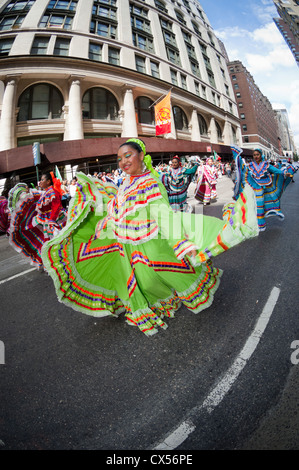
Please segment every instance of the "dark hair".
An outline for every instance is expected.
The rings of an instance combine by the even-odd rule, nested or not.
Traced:
[[[42,176],[46,176],[46,179],[49,180],[50,180],[52,185],[54,184],[52,176],[50,172],[48,171],[46,171],[42,173]]]
[[[139,144],[137,142],[131,141],[129,142],[125,142],[122,144],[121,144],[119,148],[120,148],[127,145],[130,146],[139,152],[139,153],[143,151]],[[140,138],[139,140],[141,140]]]

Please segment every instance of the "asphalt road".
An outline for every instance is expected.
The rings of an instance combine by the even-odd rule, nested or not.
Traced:
[[[182,306],[174,319],[168,319],[168,328],[149,338],[125,323],[123,317],[97,319],[78,313],[58,302],[50,276],[32,269],[9,245],[6,236],[0,237],[0,389],[1,397],[0,450],[83,450],[136,451],[142,450],[183,453],[201,450],[294,450],[299,448],[298,360],[294,341],[299,341],[298,312],[298,289],[299,177],[295,176],[295,183],[289,185],[282,199],[282,208],[286,218],[283,222],[275,218],[268,219],[268,228],[255,239],[246,242],[215,258],[214,264],[225,271],[211,308],[196,316]],[[232,183],[226,176],[218,181],[218,201],[205,209],[205,213],[220,217],[222,205],[232,197]],[[194,186],[190,185],[189,195],[197,213],[204,208],[192,199]],[[256,345],[247,356],[243,351],[249,340]]]

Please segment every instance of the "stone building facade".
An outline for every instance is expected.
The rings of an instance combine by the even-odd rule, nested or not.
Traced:
[[[253,78],[241,61],[232,61],[227,63],[230,75],[241,122],[242,141],[242,147],[249,149],[253,149],[257,147],[262,149],[266,157],[273,158],[278,158],[281,152],[279,138],[279,132],[275,113],[268,98],[263,95]]]
[[[211,146],[219,153],[229,154],[230,144],[242,145],[241,132],[237,106],[225,59],[205,13],[197,0],[27,0],[0,0],[0,175],[30,166],[32,142],[39,142],[42,150],[49,162],[66,163],[74,159],[107,158],[114,154],[121,139],[138,136],[145,139],[149,148],[155,155],[176,152],[205,154]],[[171,133],[160,137],[155,136],[154,104],[171,89],[171,100],[173,124]]]

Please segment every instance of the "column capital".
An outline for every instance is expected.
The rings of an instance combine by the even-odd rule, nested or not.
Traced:
[[[75,82],[78,82],[79,85],[83,79],[84,80],[86,76],[84,75],[79,75],[79,74],[77,75],[73,74],[75,75],[70,75],[68,79],[69,84],[71,84]]]
[[[12,84],[17,84],[19,81],[22,75],[23,74],[7,74],[4,78],[3,80],[5,84],[5,85]]]
[[[133,90],[135,87],[135,85],[126,83],[122,85],[121,89],[123,93],[129,92],[133,92]]]

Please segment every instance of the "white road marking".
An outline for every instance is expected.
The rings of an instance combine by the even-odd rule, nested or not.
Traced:
[[[188,436],[191,433],[195,430],[195,427],[191,421],[185,421],[172,433],[160,444],[156,447],[155,446],[155,450],[172,450],[179,446]]]
[[[6,279],[0,281],[0,284],[2,284],[12,280],[18,277],[28,273],[32,271],[37,270],[37,268],[35,267],[33,268],[32,268],[17,274]]]
[[[231,366],[220,381],[206,398],[200,406],[196,407],[192,410],[192,414],[205,410],[210,414],[223,399],[245,366],[255,350],[265,330],[276,304],[280,293],[280,288],[274,287],[271,292],[267,302],[257,322],[253,331],[247,340],[243,348]],[[153,450],[173,450],[179,446],[197,427],[188,419],[183,422],[170,434],[166,437],[164,441],[157,445]]]

